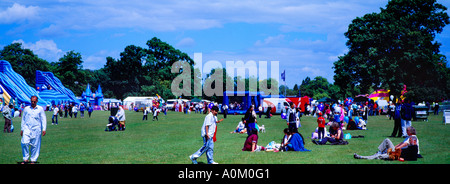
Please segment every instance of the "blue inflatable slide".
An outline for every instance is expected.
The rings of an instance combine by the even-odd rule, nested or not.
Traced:
[[[73,102],[71,103],[79,104],[80,102],[76,97],[72,91],[64,86],[60,80],[57,77],[56,78],[52,72],[45,72],[37,70],[36,71],[36,88],[39,92],[39,95],[45,100],[53,104],[61,104],[67,102]]]
[[[11,99],[17,99],[16,103],[20,104],[24,103],[26,105],[31,105],[31,96],[38,96],[38,105],[46,107],[44,106],[50,105],[50,103],[40,97],[37,91],[33,88],[28,85],[25,80],[21,75],[17,73],[13,70],[11,65],[8,61],[0,60],[0,83],[6,91],[11,97]]]

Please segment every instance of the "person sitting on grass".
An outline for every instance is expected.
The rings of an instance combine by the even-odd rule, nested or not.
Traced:
[[[108,119],[108,124],[106,126],[105,131],[117,131],[116,127],[118,124],[118,119],[114,116],[110,116]]]
[[[265,147],[257,145],[258,139],[258,131],[255,129],[251,129],[252,133],[248,136],[244,144],[242,151],[249,151],[254,152],[265,151],[266,149]]]
[[[359,117],[355,117],[355,120],[350,119],[347,126],[347,130],[366,130],[367,128],[366,129],[366,124],[364,120],[363,119]]]
[[[373,155],[369,156],[361,156],[355,153],[354,154],[354,158],[357,159],[370,159],[368,160],[377,159],[389,159],[389,149],[393,151],[394,152],[399,149],[401,150],[401,154],[399,160],[402,161],[406,160],[410,161],[417,160],[417,158],[423,158],[420,154],[419,145],[419,141],[416,135],[416,131],[414,127],[410,126],[406,129],[408,137],[403,140],[402,142],[395,146],[393,144],[390,139],[386,138],[378,147],[378,152]]]
[[[242,118],[240,122],[238,124],[235,130],[229,133],[238,133],[242,134],[247,132],[247,129],[245,128],[245,124],[242,122],[246,119]]]
[[[308,151],[312,151],[310,150],[309,150],[304,147],[305,143],[302,135],[295,129],[294,128],[293,132],[290,132],[291,134],[289,141],[284,145],[286,146],[285,149],[287,151],[302,151],[300,152]]]
[[[329,142],[333,145],[340,144],[346,144],[345,140],[344,142],[343,139],[343,135],[340,123],[336,122],[333,122],[330,128],[329,132],[331,137],[326,137],[321,140],[321,141],[312,140],[313,143],[317,145],[324,145],[328,142]]]
[[[291,137],[291,135],[289,131],[289,128],[285,128],[283,131],[284,135],[281,141],[280,151],[286,151],[286,148],[289,141]]]
[[[356,116],[354,121],[353,119],[349,119],[348,121],[347,128],[345,129],[350,130],[360,130],[358,127],[357,123],[355,121],[356,119],[360,119],[357,117]]]

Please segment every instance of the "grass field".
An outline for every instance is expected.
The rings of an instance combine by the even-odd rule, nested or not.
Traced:
[[[51,125],[51,112],[46,112],[48,121],[47,135],[42,138],[42,144],[40,156],[38,160],[41,164],[192,164],[188,157],[202,146],[200,131],[205,115],[195,114],[186,115],[178,112],[168,112],[168,116],[160,115],[158,121],[152,121],[150,116],[148,121],[142,121],[142,113],[126,111],[126,131],[120,132],[104,132],[109,112],[95,111],[92,118],[59,118],[59,125]],[[228,133],[236,127],[237,123],[242,116],[230,116],[218,125],[217,141],[214,150],[214,160],[221,164],[362,164],[450,164],[450,126],[442,124],[442,113],[438,116],[430,115],[430,122],[411,122],[417,131],[420,142],[420,150],[423,158],[416,161],[406,162],[375,160],[359,160],[352,158],[355,152],[361,155],[371,155],[375,153],[380,142],[391,134],[393,127],[393,120],[389,120],[384,116],[369,117],[368,130],[362,131],[343,131],[352,135],[364,135],[366,138],[357,138],[348,140],[349,144],[332,146],[328,145],[319,146],[312,143],[309,138],[317,125],[315,117],[302,117],[302,126],[299,130],[306,139],[306,148],[312,150],[311,152],[260,152],[254,153],[241,151],[247,135],[233,134]],[[21,161],[22,157],[20,142],[20,118],[14,118],[13,123],[17,129],[11,134],[0,133],[0,164],[14,164]],[[270,141],[280,142],[283,135],[282,131],[287,125],[278,115],[270,119],[258,119],[258,124],[266,126],[266,133],[260,133],[258,145],[266,146]],[[393,143],[397,144],[403,140],[402,138],[391,138]],[[201,163],[206,163],[206,154],[197,160]],[[220,113],[219,118],[224,117]]]

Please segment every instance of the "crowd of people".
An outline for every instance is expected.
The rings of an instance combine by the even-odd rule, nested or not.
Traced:
[[[317,127],[311,138],[313,143],[317,145],[324,145],[328,143],[332,145],[344,145],[349,143],[344,140],[343,130],[367,130],[368,116],[377,114],[370,111],[370,103],[364,103],[347,105],[341,104],[325,104],[321,103],[314,105],[304,113],[291,101],[285,112],[286,127],[283,131],[283,136],[279,144],[273,141],[266,146],[258,145],[259,134],[258,117],[252,104],[248,109],[235,129],[231,133],[247,134],[242,151],[249,151],[253,152],[266,151],[282,152],[287,151],[311,151],[305,147],[305,140],[302,134],[298,131],[301,126],[301,118],[304,114],[317,117]],[[390,137],[404,137],[403,141],[395,146],[390,139],[385,139],[380,145],[376,154],[368,156],[353,155],[355,159],[392,159],[393,155],[398,154],[394,159],[401,160],[415,160],[421,157],[419,149],[419,141],[417,137],[415,128],[411,125],[411,121],[414,111],[412,104],[409,100],[395,104],[391,103],[388,107],[388,117],[394,119],[393,131]],[[23,108],[21,129],[23,157],[24,163],[36,161],[39,155],[40,143],[40,135],[44,136],[46,129],[46,120],[43,107],[36,106],[37,97],[32,97],[31,105]],[[218,120],[217,115],[220,111],[218,105],[214,103],[196,103],[184,102],[174,106],[173,110],[188,114],[191,110],[197,113],[207,113],[200,133],[203,138],[203,146],[196,152],[188,157],[193,163],[206,152],[208,163],[215,164],[213,157],[214,142],[216,141],[217,124],[224,120]],[[93,105],[81,103],[77,105],[72,104],[54,105],[46,110],[52,111],[52,124],[58,125],[58,118],[76,118],[79,110],[80,118],[84,118],[84,112],[88,110],[89,118],[93,110]],[[118,106],[115,114],[109,117],[106,131],[125,131],[125,112],[122,106]],[[148,120],[148,114],[153,114],[153,121],[158,119],[158,114],[162,112],[167,113],[166,104],[155,103],[150,107],[143,108],[143,120]],[[13,128],[11,121],[14,116],[14,105],[9,105],[2,108],[2,113],[5,120],[4,132],[12,132]],[[229,106],[222,106],[222,109],[225,113]],[[328,131],[325,130],[327,125],[329,126]],[[33,127],[40,126],[39,130]],[[226,112],[223,117],[226,118]]]
[[[377,105],[372,105],[368,102],[364,103],[347,105],[341,104],[336,104],[326,105],[321,103],[316,105],[314,112],[312,109],[308,115],[317,116],[317,126],[316,131],[311,136],[313,144],[320,145],[324,145],[328,143],[332,145],[345,145],[349,143],[344,140],[344,135],[343,130],[367,130],[368,117],[377,115]],[[243,151],[272,151],[276,152],[283,151],[311,151],[305,148],[305,140],[297,128],[301,127],[300,119],[303,114],[300,109],[291,102],[287,108],[285,117],[287,126],[283,131],[284,135],[279,145],[274,140],[265,147],[258,144],[258,132],[257,117],[255,112],[253,106],[248,109],[244,116],[238,124],[235,130],[229,133],[238,133],[242,134],[247,133],[247,137],[244,143]],[[407,101],[391,104],[387,116],[394,119],[394,130],[391,137],[396,136],[406,138],[399,145],[395,146],[386,147],[386,149],[381,150],[375,155],[366,157],[355,154],[355,158],[359,159],[364,158],[371,159],[375,158],[384,159],[393,159],[392,156],[395,152],[404,152],[394,159],[399,160],[414,160],[421,157],[419,150],[419,145],[415,129],[411,126],[411,121],[414,111],[411,101]],[[393,145],[385,143],[391,141],[388,139],[384,141],[383,145]],[[360,135],[352,137],[356,138],[365,138]],[[326,132],[326,125],[329,125],[329,132]],[[369,110],[374,107],[374,112]],[[388,154],[387,148],[391,148]]]
[[[91,117],[92,113],[94,110],[93,105],[89,103],[81,103],[77,104],[73,103],[63,103],[65,104],[54,105],[50,107],[47,108],[47,110],[51,110],[52,112],[52,125],[58,125],[58,116],[61,118],[77,118],[78,114],[79,111],[80,113],[80,118],[84,118],[85,117],[85,113],[87,110],[89,118]]]

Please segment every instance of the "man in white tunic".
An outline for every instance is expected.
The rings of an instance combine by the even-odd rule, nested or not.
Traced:
[[[47,123],[46,116],[44,111],[42,107],[37,106],[38,98],[35,96],[31,96],[31,106],[25,107],[22,118],[21,127],[21,133],[20,133],[22,137],[21,142],[22,147],[23,159],[24,163],[28,161],[29,156],[32,163],[36,162],[39,156],[41,144],[41,134],[45,137]],[[31,157],[30,155],[31,152]]]

